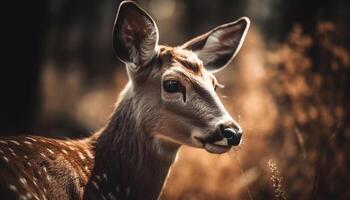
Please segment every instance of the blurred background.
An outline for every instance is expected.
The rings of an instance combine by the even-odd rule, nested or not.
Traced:
[[[219,81],[227,87],[218,91],[227,109],[244,129],[245,141],[241,148],[224,155],[213,155],[202,150],[182,147],[177,161],[173,168],[161,198],[165,200],[232,199],[350,199],[350,175],[349,171],[350,161],[350,58],[349,48],[350,44],[350,1],[344,0],[307,1],[259,0],[138,0],[139,4],[152,15],[159,26],[161,44],[178,45],[217,26],[247,15],[251,20],[252,24],[242,49],[229,68],[216,74]],[[54,137],[81,138],[97,130],[106,122],[114,106],[115,101],[127,80],[124,65],[118,61],[112,49],[111,33],[119,1],[69,0],[45,0],[27,1],[3,1],[1,8],[1,25],[0,118],[0,135],[37,134]]]

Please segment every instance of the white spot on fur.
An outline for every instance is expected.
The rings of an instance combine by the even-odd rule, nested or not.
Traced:
[[[68,152],[66,150],[62,149],[61,150],[64,154],[68,155]]]
[[[14,157],[18,157],[17,156],[13,149],[9,147],[8,149]]]
[[[48,181],[51,181],[51,179],[49,175],[47,173],[46,177]]]
[[[94,181],[92,181],[92,183],[97,190],[99,190],[99,188],[98,184]]]
[[[70,146],[68,146],[69,149],[73,151],[75,151],[75,148],[74,148]]]
[[[10,190],[14,192],[17,192],[17,190],[16,186],[15,186],[11,184],[10,183],[9,188]]]
[[[29,159],[28,158],[25,154],[24,157],[25,159]]]
[[[7,145],[8,143],[6,141],[2,140],[0,140],[0,143],[3,144]]]
[[[6,156],[2,156],[3,159],[7,162],[9,162],[8,158]]]
[[[25,178],[24,177],[20,177],[19,179],[22,184],[25,185],[27,184],[27,182]]]
[[[19,198],[21,200],[28,200],[28,198],[24,195],[20,195]]]
[[[85,150],[86,153],[90,159],[94,159],[94,157],[90,151],[89,150]]]
[[[101,181],[101,179],[99,175],[96,175],[97,180],[100,181]]]
[[[37,140],[31,137],[24,137],[27,139],[32,141],[33,142],[37,142]]]
[[[28,141],[24,141],[24,143],[30,146],[32,145],[32,143]]]
[[[10,142],[19,146],[20,146],[20,143],[14,140],[9,140],[9,142]]]
[[[51,149],[47,148],[47,151],[52,154],[54,154],[54,153]]]
[[[30,198],[31,200],[32,196],[30,193],[26,193],[26,197],[27,196],[29,200]]]
[[[0,150],[0,153],[4,154],[4,151]]]
[[[78,155],[81,160],[85,161],[86,158],[85,157],[81,152],[78,152]]]
[[[46,159],[47,157],[44,153],[40,153],[41,156]]]
[[[38,196],[35,194],[33,194],[34,199],[35,199],[39,200]]]
[[[33,179],[32,181],[35,186],[37,187],[37,183],[36,180]],[[33,178],[35,178],[34,176]]]
[[[32,167],[30,166],[32,166],[30,162],[27,162],[28,166]]]

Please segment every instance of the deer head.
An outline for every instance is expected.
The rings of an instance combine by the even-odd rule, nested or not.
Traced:
[[[135,98],[137,125],[145,133],[161,142],[203,148],[212,153],[223,153],[240,144],[243,131],[226,110],[215,91],[219,84],[213,74],[227,66],[239,50],[247,32],[250,21],[245,17],[233,22],[219,26],[208,32],[193,39],[178,47],[163,46],[158,44],[159,33],[155,22],[144,10],[131,1],[126,1],[120,4],[113,31],[113,46],[119,59],[126,64],[129,81],[128,85],[124,92],[125,98]]]

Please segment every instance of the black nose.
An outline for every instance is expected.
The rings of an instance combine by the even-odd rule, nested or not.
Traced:
[[[227,139],[229,145],[233,145],[236,146],[240,144],[241,139],[242,135],[242,131],[238,128],[236,129],[230,128],[225,128],[220,132],[222,132],[222,136]]]

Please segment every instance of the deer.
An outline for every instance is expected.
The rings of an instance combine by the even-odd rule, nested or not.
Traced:
[[[246,16],[237,20],[217,27],[176,47],[172,47],[158,44],[159,32],[156,24],[148,13],[132,1],[123,1],[119,6],[113,30],[113,47],[117,57],[125,64],[129,80],[118,99],[114,110],[105,126],[88,137],[80,139],[56,139],[30,135],[0,137],[0,190],[1,198],[10,199],[40,199],[44,200],[63,199],[107,199],[111,200],[118,199],[153,200],[159,198],[172,164],[175,162],[179,148],[183,145],[200,148],[214,154],[223,154],[240,145],[242,138],[242,129],[226,110],[215,90],[220,86],[214,74],[228,65],[240,49],[248,30],[250,22]]]

